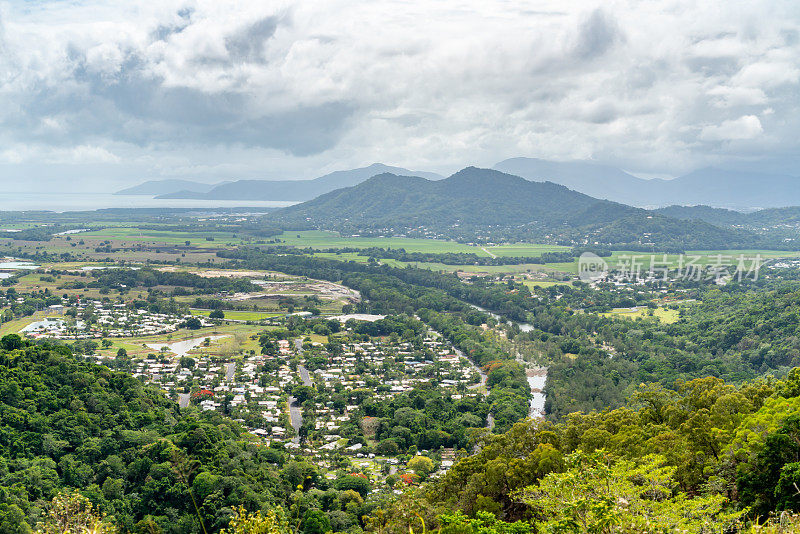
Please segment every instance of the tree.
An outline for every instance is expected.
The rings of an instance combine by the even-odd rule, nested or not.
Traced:
[[[416,456],[407,462],[407,468],[413,471],[422,479],[425,479],[433,470],[435,466],[434,462],[426,456]]]
[[[567,471],[549,473],[535,486],[531,486],[517,493],[519,498],[534,509],[544,520],[538,524],[544,532],[599,533],[628,533],[673,531],[706,532],[727,531],[738,523],[745,511],[731,512],[725,510],[727,502],[723,496],[717,494],[691,497],[685,493],[676,491],[677,485],[673,477],[676,468],[667,466],[664,458],[656,455],[645,456],[638,462],[617,459],[601,450],[590,454],[578,452],[566,457]]]
[[[331,531],[330,521],[326,514],[320,510],[314,509],[308,509],[304,515],[302,525],[302,532],[305,534],[325,534]]]
[[[7,350],[13,350],[18,349],[23,347],[24,343],[21,337],[17,334],[9,334],[0,339],[0,348]]]
[[[61,493],[51,501],[45,521],[37,527],[37,533],[46,534],[95,534],[110,533],[115,530],[112,525],[104,522],[101,514],[96,510],[88,499],[76,491],[72,493]]]
[[[242,505],[236,511],[227,528],[220,531],[220,534],[287,534],[291,532],[288,523],[282,515],[273,510],[268,511],[264,516],[259,510],[254,513],[248,513]]]
[[[211,311],[209,315],[209,318],[214,319],[224,319],[225,315],[223,311],[220,309],[216,309],[212,311]]]
[[[196,330],[201,328],[202,324],[199,319],[193,317],[188,319],[184,322],[184,326],[189,329],[192,330]]]
[[[334,484],[335,488],[341,491],[349,490],[353,490],[359,493],[365,499],[371,488],[370,482],[364,476],[351,475],[347,475],[336,480]]]

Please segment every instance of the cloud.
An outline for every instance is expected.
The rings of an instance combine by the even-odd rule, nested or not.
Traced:
[[[754,139],[763,133],[763,129],[759,118],[753,115],[746,115],[734,120],[727,120],[718,125],[712,125],[704,127],[699,137],[703,140],[712,141],[745,140],[750,139]]]
[[[617,41],[622,40],[622,36],[618,27],[613,19],[601,9],[595,9],[581,25],[578,32],[578,40],[575,48],[575,52],[578,57],[582,59],[591,59],[605,54],[612,46]]]
[[[565,2],[543,0],[534,11],[519,3],[469,0],[356,2],[351,0],[258,2],[254,1],[166,0],[162,2],[79,0],[68,2],[7,3],[0,10],[0,141],[7,165],[28,164],[32,153],[63,165],[84,165],[70,153],[95,158],[110,181],[133,175],[149,178],[195,172],[208,180],[262,177],[311,177],[334,169],[380,162],[447,172],[469,164],[490,165],[512,155],[558,159],[587,158],[641,172],[675,174],[705,165],[738,165],[759,155],[771,165],[796,169],[800,152],[800,104],[796,97],[800,76],[800,13],[791,3],[769,0],[732,7],[722,0],[669,4],[623,0]]]

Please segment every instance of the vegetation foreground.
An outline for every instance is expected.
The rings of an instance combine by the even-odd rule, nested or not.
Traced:
[[[640,387],[623,408],[568,416],[559,423],[524,420],[505,433],[476,435],[477,453],[463,459],[439,479],[381,498],[367,498],[372,489],[365,479],[347,473],[335,480],[324,479],[313,464],[292,459],[281,448],[265,447],[230,420],[215,413],[181,412],[174,403],[126,374],[76,358],[66,347],[31,343],[11,334],[2,338],[0,356],[0,400],[2,460],[0,467],[0,532],[162,532],[287,532],[322,533],[330,531],[421,532],[673,532],[794,531],[798,520],[780,512],[800,507],[800,369],[793,370],[785,380],[755,381],[736,387],[714,378],[692,379],[675,392],[653,385]]]

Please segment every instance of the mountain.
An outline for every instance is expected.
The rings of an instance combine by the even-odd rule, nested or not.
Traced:
[[[432,181],[412,176],[400,176],[390,173],[379,174],[356,186],[337,190],[320,196],[316,199],[279,211],[284,215],[297,214],[306,218],[325,219],[334,218],[368,222],[380,219],[385,221],[417,219],[434,220],[447,224],[454,224],[464,221],[480,220],[482,224],[521,224],[539,220],[568,222],[584,217],[594,220],[599,215],[605,219],[636,212],[636,208],[599,200],[550,182],[534,183],[515,176],[488,169],[469,167],[443,180]],[[598,206],[615,206],[615,213],[609,214],[604,210],[589,211]]]
[[[504,241],[531,239],[562,242],[566,244],[624,244],[637,248],[657,247],[663,249],[704,248],[754,245],[755,236],[743,231],[719,228],[701,221],[684,221],[642,209],[592,197],[551,182],[534,182],[494,170],[468,167],[443,180],[432,181],[417,177],[401,176],[387,173],[375,176],[358,185],[324,194],[313,200],[279,210],[266,217],[289,227],[318,227],[352,233],[392,235],[422,235],[465,240]]]
[[[121,190],[113,194],[116,195],[140,195],[155,196],[182,190],[194,193],[205,193],[211,190],[216,186],[222,184],[209,184],[177,179],[166,179],[168,180],[148,181],[136,186]],[[223,184],[228,182],[221,182]]]
[[[598,198],[637,205],[651,205],[654,203],[641,200],[650,200],[647,196],[648,181],[634,176],[614,167],[580,161],[558,162],[539,159],[518,157],[499,162],[493,168],[503,172],[520,176],[528,180],[540,182],[550,181],[591,196]]]
[[[312,180],[281,180],[277,181],[257,180],[239,180],[216,187],[204,193],[198,193],[187,191],[173,192],[161,195],[156,198],[195,198],[217,200],[263,200],[302,201],[311,199],[328,192],[345,187],[349,187],[360,183],[375,175],[383,173],[390,173],[417,176],[433,180],[442,179],[439,174],[420,171],[410,171],[406,169],[376,163],[366,167],[341,171],[336,171]]]
[[[747,209],[758,208],[776,208],[796,205],[800,204],[800,178],[792,176],[763,173],[725,170],[714,168],[704,168],[668,181],[662,181],[663,201],[672,204],[681,204],[685,205],[704,204],[720,207]]]
[[[800,178],[794,176],[707,168],[697,170],[671,180],[655,179],[647,180],[636,177],[618,168],[587,162],[556,162],[532,158],[512,158],[497,163],[494,168],[501,171],[521,176],[532,181],[551,181],[595,197],[642,207],[662,207],[674,205],[691,206],[699,205],[737,209],[774,208],[800,204]]]

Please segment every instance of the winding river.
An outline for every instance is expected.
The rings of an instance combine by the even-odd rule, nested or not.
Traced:
[[[518,353],[516,360],[525,366],[527,379],[531,393],[531,398],[529,412],[529,416],[536,419],[543,419],[545,414],[545,405],[546,397],[543,391],[547,378],[547,368],[531,367],[529,363],[522,360]],[[503,322],[504,320],[501,316],[477,305],[470,304],[470,306],[493,317],[499,322]],[[510,325],[517,324],[521,332],[529,332],[533,330],[533,326],[528,323],[515,323],[509,320],[505,320],[506,323]],[[482,374],[482,383],[485,383],[483,372],[479,369]]]

